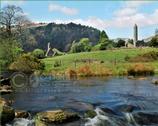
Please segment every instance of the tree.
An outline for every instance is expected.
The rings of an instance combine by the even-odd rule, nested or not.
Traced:
[[[110,44],[112,44],[107,35],[105,31],[101,31],[103,32],[100,32],[100,36],[99,39],[98,44],[94,46],[93,50],[104,50],[108,48],[106,47]],[[110,46],[109,45],[109,47],[110,47]]]
[[[80,39],[79,43],[81,47],[83,47],[82,51],[90,51],[91,49],[90,41],[89,38],[84,38]]]
[[[105,31],[101,31],[103,32],[100,32],[99,43],[103,43],[107,41],[108,39],[108,37]]]
[[[23,51],[23,50],[18,42],[14,39],[10,38],[5,38],[7,39],[0,39],[0,67],[4,69],[6,69],[6,67],[16,59]]]
[[[145,44],[144,40],[138,40],[136,44],[138,48],[139,47],[146,46],[146,42]]]
[[[9,5],[5,6],[5,7],[1,9],[0,14],[0,26],[4,28],[7,34],[7,36],[10,36],[8,37],[12,36],[12,29],[15,28],[19,29],[20,28],[21,30],[21,26],[24,26],[28,20],[24,14],[22,9],[21,8],[14,5]]]
[[[74,53],[78,51],[76,51],[77,49],[77,45],[76,41],[73,41],[71,45],[70,52]]]
[[[85,43],[83,44],[88,45],[90,41],[89,38],[81,38],[80,41],[80,43]]]
[[[14,5],[9,5],[7,6],[6,6],[0,10],[0,67],[3,68],[7,69],[8,65],[13,62],[14,62],[17,57],[23,52],[23,49],[21,47],[20,41],[18,40],[22,40],[21,33],[22,33],[22,29],[29,21],[24,14],[21,8]]]
[[[148,43],[150,47],[158,47],[158,36],[154,36],[156,37],[153,37],[149,43]]]
[[[78,52],[82,52],[91,51],[91,47],[89,38],[82,38],[82,40],[81,38],[79,42],[73,41],[70,51],[70,52],[74,53]]]
[[[99,42],[101,45],[102,46],[101,48],[103,49],[103,48],[106,48],[106,46],[108,45],[109,42],[109,39],[105,31],[100,32],[100,38],[99,38]],[[102,48],[102,47],[104,47]]]
[[[75,42],[75,40],[72,44],[70,52],[75,53],[80,52],[84,52],[84,44],[79,42]]]
[[[125,46],[125,41],[121,39],[119,39],[117,43],[116,47],[121,47]]]

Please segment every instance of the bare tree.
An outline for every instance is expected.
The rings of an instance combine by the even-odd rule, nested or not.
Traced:
[[[0,24],[1,28],[4,28],[8,36],[11,36],[12,34],[12,29],[15,28],[20,28],[18,27],[22,28],[20,27],[25,25],[23,24],[27,22],[25,21],[29,21],[28,20],[24,14],[22,9],[21,8],[14,5],[9,5],[3,8],[2,9],[0,12]]]
[[[22,16],[17,17],[16,22],[15,30],[16,28],[15,32],[16,30],[19,35],[23,33],[21,32],[24,32],[24,29],[27,28],[28,24],[29,26],[31,22],[29,20],[25,15],[20,15]]]

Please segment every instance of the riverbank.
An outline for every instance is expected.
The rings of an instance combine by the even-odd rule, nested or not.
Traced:
[[[128,59],[139,55],[147,53],[153,51],[157,52],[157,48],[133,48],[129,49],[125,48],[123,49],[119,49],[100,51],[84,52],[80,53],[68,54],[60,56],[52,57],[43,59],[44,62],[46,67],[43,73],[49,75],[65,74],[66,75],[71,76],[71,74],[76,74],[80,76],[89,76],[87,75],[94,76],[113,76],[128,75],[128,69],[133,66],[138,64],[142,66],[148,66],[153,69],[154,73],[158,75],[158,63],[155,59],[155,61],[147,62],[140,62],[142,61],[132,62],[128,61]],[[85,74],[83,73],[88,72]]]

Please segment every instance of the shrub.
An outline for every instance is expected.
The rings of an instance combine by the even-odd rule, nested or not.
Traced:
[[[35,71],[36,70],[44,70],[44,66],[45,66],[43,62],[37,58],[32,55],[28,53],[29,54],[23,54],[22,56],[18,57],[16,61],[12,63],[9,67],[10,70],[16,71],[20,71],[28,73],[31,73]]]
[[[38,59],[44,58],[44,51],[41,49],[35,49],[32,53],[35,57],[40,58]]]
[[[54,67],[58,67],[61,66],[61,61],[57,61],[57,59],[54,63]]]
[[[88,64],[81,66],[75,70],[69,69],[67,70],[66,74],[71,78],[81,77],[85,77],[100,76],[108,76],[112,75],[112,71],[108,68],[102,65],[100,67],[98,63],[96,68],[94,65],[95,65],[97,64],[92,64],[86,65]]]
[[[94,70],[93,75],[96,76],[108,76],[112,75],[112,71],[108,68],[104,66],[105,67],[101,66],[99,66]]]
[[[109,44],[105,43],[100,43],[100,45],[99,49],[101,50],[105,50],[107,45]]]
[[[130,58],[127,54],[124,59],[125,61],[129,61]]]
[[[158,52],[152,51],[150,52],[136,56],[136,57],[129,58],[128,61],[133,62],[151,62],[157,60],[158,60]]]
[[[96,51],[100,50],[100,43],[92,47],[92,51]]]
[[[78,77],[77,76],[77,72],[75,70],[69,69],[68,69],[66,73],[66,76],[67,74],[70,79]]]
[[[145,64],[139,63],[137,63],[132,65],[128,68],[127,73],[128,71],[128,75],[138,76],[141,75],[146,75],[144,76],[149,75],[153,75],[154,73],[154,68],[152,66]]]
[[[97,67],[92,66],[95,64],[90,64],[92,65],[85,65],[79,68],[78,69],[77,74],[78,72],[78,76],[86,77],[93,76],[107,76],[112,75],[112,71],[108,68],[99,64],[97,64]]]
[[[85,65],[83,66],[78,69],[78,75],[80,76],[89,77],[87,76],[92,76],[92,71],[88,65]]]

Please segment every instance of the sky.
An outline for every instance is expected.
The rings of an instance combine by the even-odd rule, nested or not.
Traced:
[[[3,1],[5,0],[1,1],[1,8],[9,4],[19,6],[23,9],[24,13],[31,21],[36,22],[44,22],[48,23],[52,22],[59,23],[68,23],[72,22],[75,23],[94,27],[100,30],[105,30],[110,38],[112,39],[117,38],[133,38],[133,28],[134,24],[138,24],[139,35],[138,35],[140,40],[144,38],[147,38],[155,34],[155,29],[158,28],[158,1],[102,1],[79,0],[75,0],[67,1],[69,0],[47,1],[23,0],[15,1],[9,0],[11,1]]]

